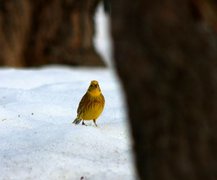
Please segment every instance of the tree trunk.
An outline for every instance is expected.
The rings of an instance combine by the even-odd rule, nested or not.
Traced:
[[[49,0],[45,1],[41,0],[32,0],[18,1],[0,0],[0,46],[1,50],[0,55],[0,65],[20,67],[25,66],[37,66],[47,64],[65,64],[74,65],[97,66],[103,66],[105,65],[100,56],[96,52],[93,46],[94,25],[93,18],[96,7],[100,0]]]
[[[138,0],[134,1],[126,0],[111,0],[112,14],[112,32],[114,43],[114,55],[117,71],[121,78],[126,95],[129,111],[130,122],[133,139],[137,169],[141,179],[148,180],[174,180],[178,179],[189,180],[213,180],[217,179],[217,68],[217,40],[215,32],[216,22],[217,17],[215,10],[210,18],[206,16],[207,10],[199,3],[204,2],[210,4],[205,0],[179,0],[175,1],[171,0],[164,0],[160,1],[154,0]]]

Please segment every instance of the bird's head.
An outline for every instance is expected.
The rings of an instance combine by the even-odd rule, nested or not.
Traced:
[[[94,80],[93,81],[92,80],[88,89],[88,93],[89,93],[93,96],[97,96],[101,94],[101,91],[99,86],[98,81]]]

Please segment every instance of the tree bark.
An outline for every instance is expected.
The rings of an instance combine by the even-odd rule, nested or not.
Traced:
[[[25,66],[39,66],[47,64],[65,64],[74,65],[97,66],[105,66],[105,65],[100,56],[96,52],[93,45],[94,25],[93,18],[96,7],[100,0],[49,0],[45,1],[41,0],[28,0],[22,1],[0,0],[0,46],[1,50],[0,55],[0,65],[20,67]]]
[[[165,0],[159,1],[155,0],[149,1],[138,0],[134,1],[126,0],[111,0],[112,13],[111,14],[112,32],[114,43],[114,55],[117,71],[122,81],[125,92],[129,110],[129,115],[134,147],[136,164],[140,179],[149,180],[174,180],[178,179],[182,180],[217,180],[217,84],[217,41],[215,28],[216,22],[216,12],[214,12],[211,19],[206,17],[206,12],[201,5],[202,0],[198,1],[192,0]],[[205,3],[209,2],[204,0]]]

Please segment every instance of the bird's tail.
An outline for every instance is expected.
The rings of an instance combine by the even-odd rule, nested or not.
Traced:
[[[81,121],[81,119],[77,118],[72,122],[75,124],[79,124]]]

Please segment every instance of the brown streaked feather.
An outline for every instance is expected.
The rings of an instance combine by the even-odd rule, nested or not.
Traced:
[[[78,107],[77,112],[78,115],[82,113],[84,110],[85,108],[86,110],[86,105],[89,100],[90,102],[90,97],[87,96],[91,96],[87,93],[85,93],[85,94],[82,98],[80,102]]]
[[[98,97],[97,95],[96,97],[91,95],[87,92],[82,98],[79,104],[77,111],[77,117],[81,118],[80,117],[80,116],[90,109],[93,109],[96,104],[99,105],[101,105],[103,110],[105,102],[105,100],[103,95],[101,93]]]

